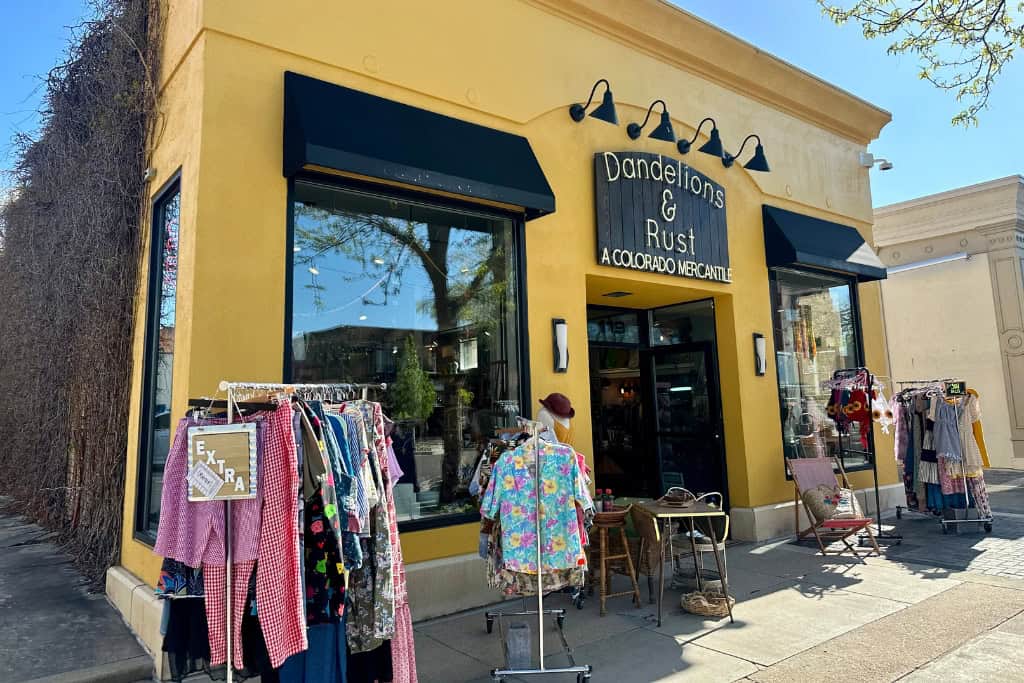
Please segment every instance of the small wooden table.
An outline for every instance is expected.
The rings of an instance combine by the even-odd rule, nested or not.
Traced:
[[[694,522],[695,518],[723,517],[727,514],[721,508],[708,505],[704,502],[697,502],[688,507],[680,507],[661,505],[652,501],[635,503],[635,505],[655,519],[655,523],[662,522],[666,538],[671,538],[671,524],[674,519],[685,520],[689,529],[689,537],[694,559],[695,573],[699,590],[703,591],[703,578],[697,558],[696,544],[694,540],[695,528]],[[708,524],[709,531],[716,563],[729,614],[730,622],[734,622],[729,597],[726,574],[723,565],[713,524]],[[664,541],[659,541],[659,562],[658,627],[662,624],[664,585],[665,545]]]

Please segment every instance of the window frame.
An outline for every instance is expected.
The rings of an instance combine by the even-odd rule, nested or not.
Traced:
[[[157,227],[162,232],[167,204],[177,196],[179,200],[179,250],[181,230],[180,210],[181,190],[181,168],[179,167],[154,195],[150,205],[150,244],[148,258],[144,352],[142,378],[135,508],[133,524],[133,538],[150,546],[156,545],[156,530],[151,528],[149,518],[152,494],[153,451],[155,436],[153,425],[160,332],[160,308],[162,291],[160,285],[163,268],[163,241],[157,238]],[[177,272],[175,294],[177,296]]]
[[[347,191],[360,192],[399,202],[423,204],[433,208],[511,221],[514,252],[518,315],[517,351],[519,355],[519,389],[520,415],[531,419],[533,411],[529,346],[527,272],[525,238],[525,214],[506,211],[496,207],[437,195],[317,172],[304,171],[288,178],[286,209],[285,280],[284,343],[282,382],[287,383],[293,382],[292,344],[294,281],[294,213],[295,187],[298,182],[312,183]],[[455,526],[478,522],[481,514],[475,511],[398,522],[399,533]]]
[[[857,366],[865,366],[864,339],[860,304],[859,281],[855,275],[838,271],[802,266],[768,266],[769,286],[769,301],[772,324],[772,353],[775,360],[777,396],[778,400],[780,437],[782,446],[783,468],[786,480],[791,482],[792,476],[786,464],[785,437],[785,427],[782,417],[782,389],[780,385],[781,373],[778,362],[778,354],[775,334],[776,328],[776,314],[774,297],[780,270],[794,271],[844,281],[849,290],[851,310],[853,317],[853,327],[856,338],[854,346]],[[848,467],[844,461],[842,465],[847,473],[873,470],[877,461],[877,452],[874,452],[865,464]]]

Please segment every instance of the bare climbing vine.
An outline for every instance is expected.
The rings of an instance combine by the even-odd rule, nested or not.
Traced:
[[[147,152],[158,119],[154,75],[158,73],[160,27],[157,3],[146,0],[94,0],[92,18],[79,26],[63,62],[45,76],[41,128],[36,136],[17,136],[18,160],[12,172],[13,190],[0,211],[0,494],[8,497],[8,508],[27,516],[55,532],[95,587],[101,587],[105,570],[117,562],[122,525],[134,311],[147,192]]]

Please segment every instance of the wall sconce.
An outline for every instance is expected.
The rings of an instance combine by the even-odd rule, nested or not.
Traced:
[[[731,167],[735,161],[742,153],[747,142],[752,139],[756,139],[757,143],[754,155],[744,166],[745,169],[753,171],[766,172],[770,171],[759,136],[752,134],[746,137],[741,145],[739,152],[735,156],[725,152],[722,156],[722,162],[725,167]]]
[[[575,103],[571,105],[569,110],[572,120],[578,123],[582,121],[586,115],[586,110],[592,102],[597,89],[600,84],[604,83],[606,88],[603,98],[602,103],[590,113],[591,117],[616,125],[618,124],[618,120],[612,94],[609,83],[606,79],[602,78],[595,83],[586,104]]]
[[[766,340],[763,334],[753,333],[754,352],[755,374],[758,376],[764,376],[766,373]]]
[[[554,372],[559,373],[566,373],[569,361],[567,325],[565,319],[556,318],[552,319],[553,333]]]
[[[654,101],[648,109],[642,124],[630,123],[627,127],[627,133],[630,138],[634,140],[639,138],[643,129],[646,125],[655,106],[660,103],[663,109],[661,116],[661,121],[657,127],[650,133],[648,137],[673,143],[676,141],[667,106],[663,100],[659,99]]]
[[[696,130],[694,136],[691,140],[679,140],[677,144],[678,151],[682,154],[687,154],[698,137],[702,128],[706,122],[711,122],[713,126],[708,141],[697,150],[713,156],[722,157],[724,151],[716,122],[710,117],[706,117],[701,121]]]

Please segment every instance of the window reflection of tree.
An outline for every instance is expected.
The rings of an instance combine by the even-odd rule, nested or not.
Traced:
[[[418,312],[433,318],[437,333],[396,329],[392,335],[383,329],[342,327],[318,333],[306,351],[311,366],[338,379],[366,379],[394,374],[394,354],[374,352],[382,345],[400,345],[409,333],[424,352],[423,366],[434,369],[434,378],[441,383],[440,408],[428,422],[440,421],[445,454],[441,470],[441,503],[452,502],[460,493],[460,463],[466,427],[480,424],[468,411],[491,407],[481,401],[507,398],[494,393],[510,386],[507,377],[491,379],[482,362],[480,368],[461,372],[458,363],[459,340],[477,335],[481,361],[486,357],[505,375],[509,371],[504,328],[509,316],[514,314],[510,283],[510,247],[506,230],[492,228],[479,229],[335,209],[299,202],[295,204],[295,275],[310,272],[310,280],[302,286],[310,291],[317,310],[326,314],[328,289],[373,282],[352,304],[388,306],[408,281],[423,273],[429,282],[431,295],[416,302]],[[331,255],[344,257],[356,272],[319,273],[318,263]]]

